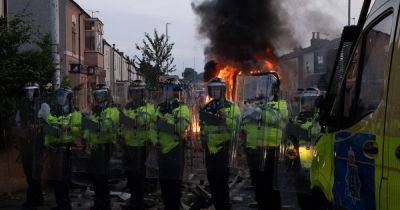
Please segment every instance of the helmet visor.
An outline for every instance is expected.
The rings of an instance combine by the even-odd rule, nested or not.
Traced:
[[[273,98],[275,94],[276,89],[278,85],[278,79],[273,75],[267,74],[269,75],[255,76],[243,76],[241,88],[242,88],[242,95],[243,101],[248,101],[252,100],[265,99],[269,100]]]
[[[101,103],[106,101],[107,99],[107,94],[108,94],[107,90],[96,90],[95,92],[94,90],[93,96],[96,103]]]
[[[214,99],[217,100],[222,99],[224,97],[225,91],[225,87],[221,86],[212,86],[208,87],[209,96]]]
[[[165,84],[167,85],[163,85],[163,96],[166,100],[170,100],[176,97],[175,96],[174,90],[176,86],[175,84]]]
[[[144,97],[145,89],[141,87],[130,87],[128,90],[128,96],[130,100],[137,99],[142,99]]]
[[[68,100],[68,96],[70,93],[69,91],[62,89],[58,89],[55,94],[56,94],[57,101],[58,105],[61,105],[62,106],[66,105]]]

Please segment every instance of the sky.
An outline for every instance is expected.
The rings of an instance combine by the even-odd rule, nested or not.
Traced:
[[[135,43],[140,43],[144,36],[145,32],[151,33],[156,29],[160,32],[165,33],[166,29],[166,23],[171,23],[168,27],[168,34],[170,38],[175,44],[173,55],[175,58],[175,64],[177,68],[176,75],[181,75],[185,67],[190,67],[199,72],[203,71],[205,61],[203,53],[207,40],[200,37],[197,32],[198,17],[193,13],[191,6],[191,1],[201,2],[201,0],[74,0],[91,15],[93,11],[100,11],[93,15],[103,21],[104,25],[104,38],[111,44],[116,44],[116,47],[130,57],[134,57],[137,53],[135,47]],[[297,9],[289,13],[297,15],[292,21],[296,22],[295,33],[303,47],[308,46],[312,31],[320,31],[329,38],[334,38],[340,36],[341,29],[347,22],[347,8],[348,0],[287,0],[293,5],[298,2],[298,6],[289,9]],[[321,27],[314,27],[321,22],[312,23],[319,20],[308,20],[307,14],[309,9],[325,15],[327,20],[334,19],[329,25],[330,29],[325,33]],[[362,0],[352,0],[352,17],[357,18],[362,4]],[[301,8],[304,4],[308,10]]]

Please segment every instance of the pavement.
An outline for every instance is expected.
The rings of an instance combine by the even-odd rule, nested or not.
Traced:
[[[245,179],[238,183],[231,189],[232,210],[246,210],[255,209],[255,207],[248,207],[255,203],[253,192],[253,188],[250,184],[250,180]],[[89,189],[74,189],[71,193],[71,197],[73,209],[80,210],[88,210],[93,203],[92,201],[94,193]],[[24,200],[24,192],[17,192],[13,194],[4,194],[0,196],[0,210],[19,210]],[[112,209],[120,210],[122,205],[126,205],[129,194],[125,193],[126,189],[118,189],[121,191],[115,191],[115,185],[112,194]],[[299,210],[297,203],[296,195],[293,193],[281,193],[282,201],[282,210]],[[157,191],[151,194],[147,194],[146,201],[155,205],[148,209],[153,210],[157,210],[162,209],[162,203],[159,189]],[[43,207],[38,208],[38,210],[48,210],[55,206],[55,201],[52,193],[50,189],[46,189],[44,193],[45,202]],[[184,187],[183,197],[182,200],[188,199],[194,193],[191,193],[189,188]],[[212,206],[200,209],[207,210],[215,210]],[[121,187],[124,183],[124,182],[118,183]],[[191,208],[183,208],[187,210]]]
[[[188,210],[215,210],[210,203],[210,195],[208,191],[208,185],[205,170],[204,155],[200,152],[196,154],[190,153],[186,158],[184,181],[182,189],[183,190],[182,203],[183,209]],[[251,185],[250,177],[247,168],[245,158],[238,158],[237,165],[241,167],[231,170],[230,184],[230,195],[233,210],[248,210],[255,209],[254,189]],[[94,192],[88,187],[83,187],[83,183],[87,183],[88,180],[82,182],[71,190],[70,194],[72,205],[74,210],[88,210],[93,204]],[[122,205],[127,204],[130,195],[127,191],[126,184],[126,180],[119,178],[110,180],[111,197],[112,203],[112,209],[116,210],[120,210]],[[11,194],[6,194],[0,195],[0,210],[19,210],[21,205],[24,201],[25,196],[25,192],[16,192]],[[150,184],[146,184],[148,187],[145,201],[150,205],[149,210],[156,210],[163,209],[159,187],[152,187],[151,181]],[[295,193],[281,192],[282,206],[282,210],[300,210]],[[43,207],[38,208],[38,210],[48,210],[55,206],[55,200],[51,189],[45,186],[44,195],[45,201]],[[192,208],[188,207],[196,201],[202,208]]]

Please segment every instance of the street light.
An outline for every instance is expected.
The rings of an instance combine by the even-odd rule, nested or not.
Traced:
[[[352,24],[351,23],[350,20],[351,22],[351,0],[348,0],[348,25]]]
[[[168,25],[170,25],[172,24],[167,22],[166,25],[166,38],[168,39],[169,38],[168,35]]]

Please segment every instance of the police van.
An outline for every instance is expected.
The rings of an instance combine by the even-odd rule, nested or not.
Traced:
[[[349,27],[344,30],[342,39],[339,49],[338,57],[327,94],[322,101],[320,109],[321,114],[322,136],[315,142],[312,152],[313,156],[309,175],[312,192],[312,209],[382,210],[393,210],[400,209],[400,37],[399,14],[400,0],[377,0],[373,3],[369,0],[365,0],[358,26]]]

